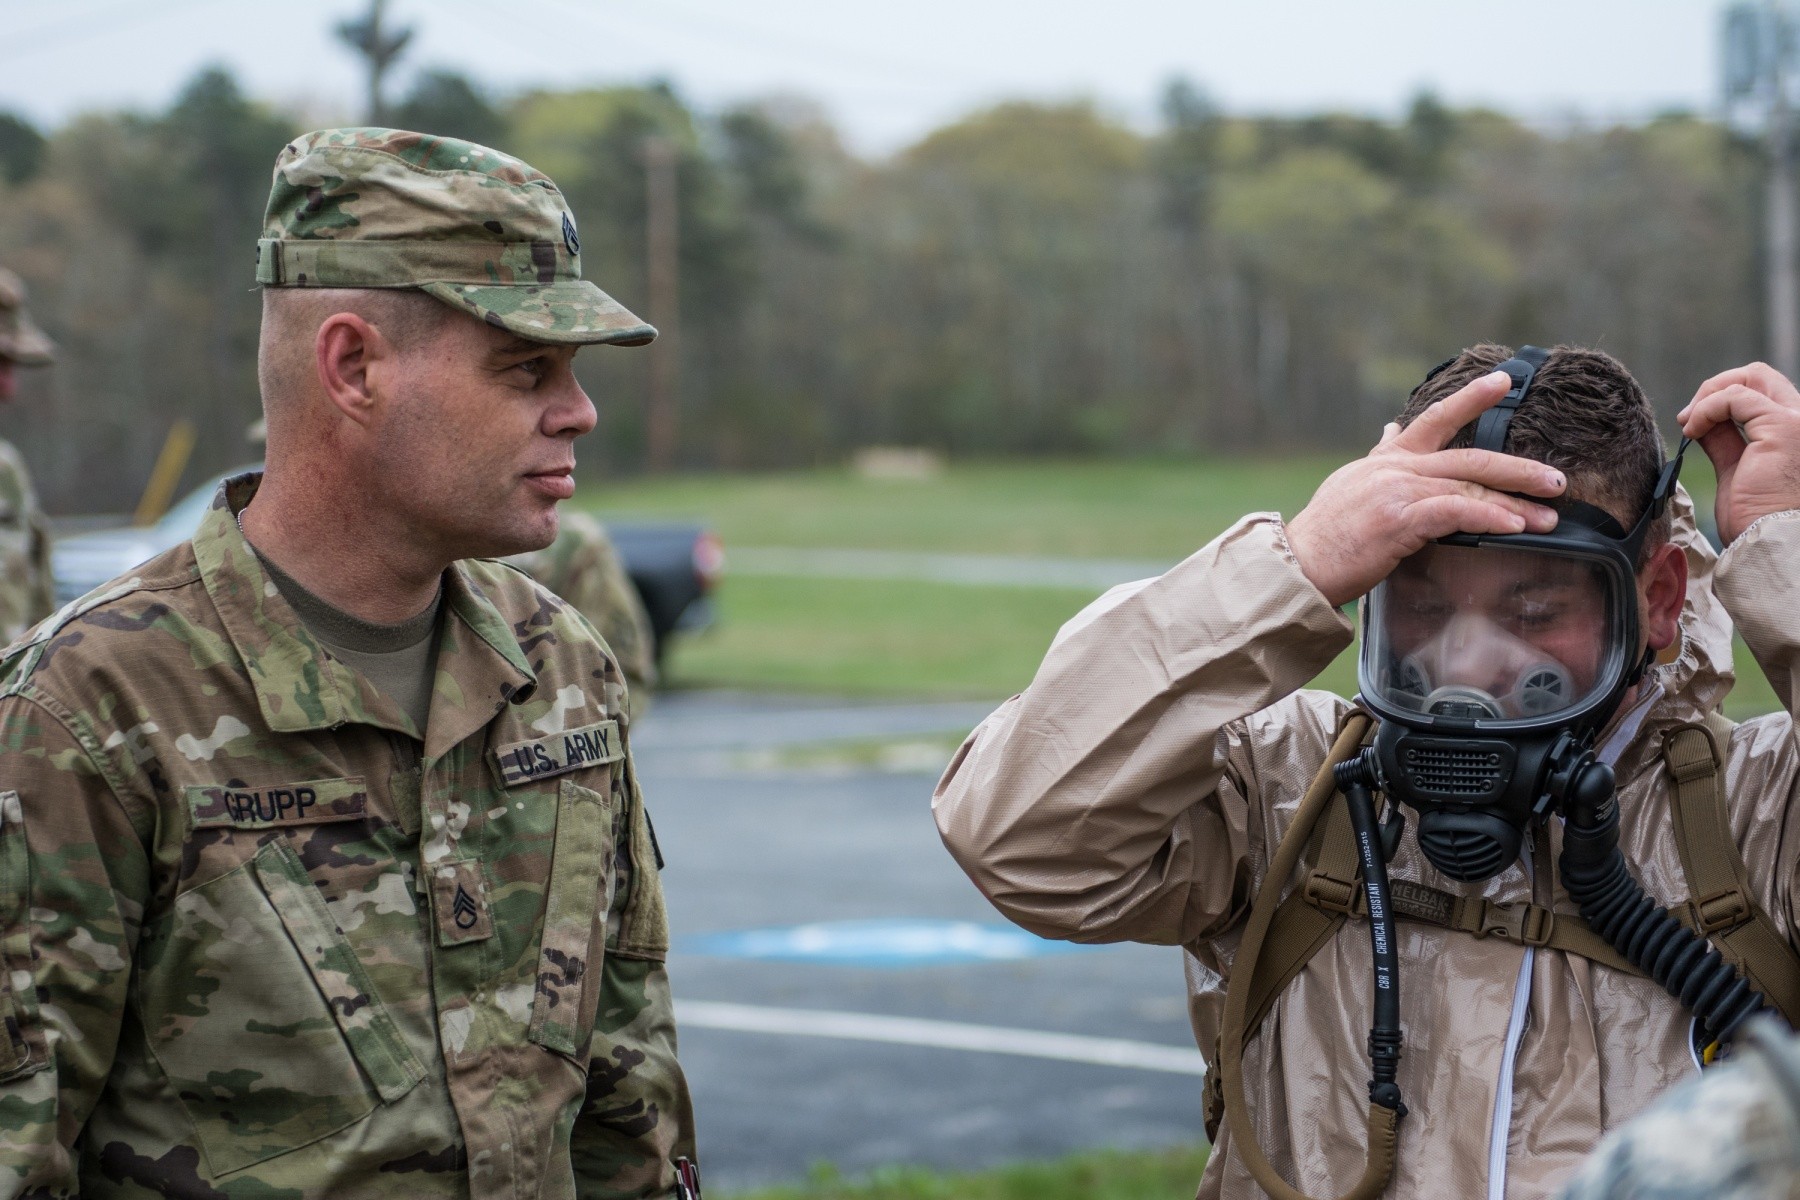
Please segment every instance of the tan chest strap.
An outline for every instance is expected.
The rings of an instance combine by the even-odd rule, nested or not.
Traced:
[[[1722,746],[1728,746],[1732,723],[1713,713],[1705,723],[1680,726],[1667,737],[1662,748],[1665,766],[1675,782],[1674,819],[1677,841],[1690,899],[1674,909],[1744,975],[1792,1027],[1800,1028],[1800,960],[1780,928],[1755,900],[1740,850],[1731,829],[1725,796]]]
[[[1800,1029],[1800,959],[1772,919],[1755,902],[1729,822],[1718,741],[1728,742],[1732,724],[1716,712],[1703,725],[1680,726],[1664,740],[1664,761],[1675,783],[1675,833],[1691,900],[1670,906],[1679,921],[1707,937],[1791,1025]],[[1236,965],[1252,970],[1243,1040],[1253,1037],[1278,996],[1347,919],[1364,917],[1366,908],[1346,806],[1331,803],[1307,836],[1305,877],[1278,905],[1258,954],[1247,956],[1241,947]],[[1508,905],[1452,893],[1409,881],[1390,881],[1392,907],[1402,917],[1481,937],[1573,953],[1616,970],[1645,977],[1577,916],[1530,903]],[[1332,767],[1373,738],[1373,723],[1368,721],[1359,740],[1340,753],[1342,736],[1313,783],[1330,785]],[[1224,1109],[1214,1073],[1207,1081],[1205,1110],[1209,1137],[1214,1136]]]

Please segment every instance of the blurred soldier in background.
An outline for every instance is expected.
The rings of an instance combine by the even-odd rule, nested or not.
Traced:
[[[0,645],[11,641],[55,608],[47,527],[23,462],[14,446],[0,439]],[[15,368],[47,365],[54,360],[54,344],[30,319],[25,309],[25,288],[17,275],[0,267],[0,404],[12,400],[16,390]]]
[[[621,664],[630,688],[634,712],[641,712],[644,701],[657,681],[653,634],[649,617],[605,527],[592,516],[571,510],[560,513],[557,538],[544,549],[507,558],[577,610],[594,625]]]

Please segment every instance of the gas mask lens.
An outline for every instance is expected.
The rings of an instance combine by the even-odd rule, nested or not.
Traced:
[[[1407,559],[1372,593],[1364,649],[1365,687],[1372,685],[1389,707],[1426,716],[1538,724],[1572,714],[1612,686],[1624,654],[1609,573],[1595,560],[1546,549],[1432,544]]]

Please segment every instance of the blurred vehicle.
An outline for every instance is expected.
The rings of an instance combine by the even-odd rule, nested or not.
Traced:
[[[703,526],[680,522],[609,520],[605,525],[650,618],[656,660],[661,663],[671,635],[705,629],[715,621],[715,612],[710,595],[724,571],[724,553],[718,536]],[[57,537],[51,550],[58,605],[70,601],[193,536],[222,479],[261,466],[254,464],[217,476],[182,497],[154,524],[103,529]]]

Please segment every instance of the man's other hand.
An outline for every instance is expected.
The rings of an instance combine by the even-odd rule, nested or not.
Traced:
[[[1302,571],[1334,607],[1359,598],[1432,539],[1455,533],[1548,533],[1558,523],[1555,510],[1509,493],[1553,497],[1562,493],[1567,483],[1560,472],[1535,460],[1477,449],[1444,449],[1459,430],[1501,399],[1511,385],[1507,374],[1495,370],[1426,409],[1405,430],[1390,422],[1377,446],[1367,456],[1343,466],[1324,481],[1306,507],[1287,523],[1288,541]]]
[[[1719,536],[1727,546],[1762,515],[1800,508],[1800,393],[1784,375],[1760,361],[1716,375],[1701,385],[1690,404],[1677,415],[1685,435],[1699,442],[1713,464],[1718,480],[1714,510]]]

